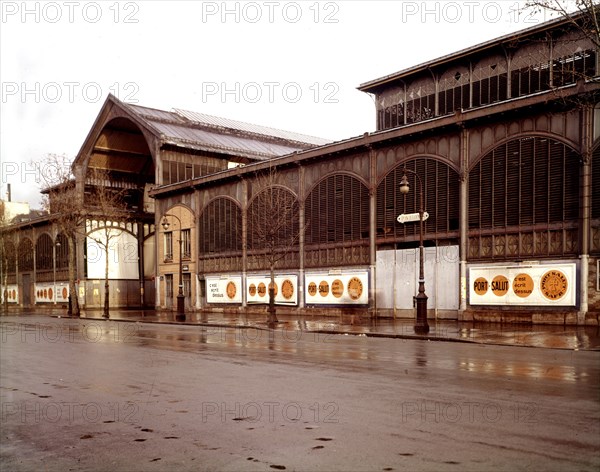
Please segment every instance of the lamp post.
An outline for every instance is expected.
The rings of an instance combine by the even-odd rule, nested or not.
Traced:
[[[423,229],[423,220],[424,216],[423,201],[423,184],[419,175],[414,171],[404,168],[403,175],[400,185],[400,192],[406,196],[410,189],[406,173],[411,173],[416,177],[419,183],[419,256],[420,261],[419,268],[419,283],[418,294],[416,298],[417,315],[414,327],[415,333],[420,334],[425,334],[429,332],[429,326],[427,320],[427,302],[428,298],[425,292],[424,265]]]
[[[179,237],[178,241],[179,247],[179,282],[177,300],[177,310],[176,319],[179,321],[185,320],[185,297],[183,293],[183,276],[182,253],[182,227],[181,220],[177,216],[170,214],[164,214],[161,225],[166,232],[170,225],[167,217],[172,217],[176,219],[179,223]]]

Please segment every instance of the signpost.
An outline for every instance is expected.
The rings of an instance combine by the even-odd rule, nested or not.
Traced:
[[[419,221],[419,214],[418,212],[416,213],[406,214],[402,214],[397,217],[397,221],[400,223],[413,222]],[[429,216],[428,212],[423,212],[423,221],[427,220]]]

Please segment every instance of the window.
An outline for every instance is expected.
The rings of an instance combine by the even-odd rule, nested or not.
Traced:
[[[470,202],[469,225],[470,229],[495,228],[522,225],[559,223],[563,221],[577,221],[578,215],[579,157],[576,152],[559,142],[539,137],[526,137],[513,140],[496,148],[485,156],[481,160],[470,172],[469,181]]]
[[[191,274],[189,273],[184,273],[183,275],[182,273],[183,287],[183,293],[186,298],[189,298],[191,295]]]
[[[32,241],[28,238],[24,238],[19,242],[18,249],[18,263],[19,271],[24,272],[33,271],[34,262],[33,257],[34,252],[33,247]]]
[[[165,279],[165,298],[167,307],[171,307],[173,302],[173,275],[171,274],[166,274]]]
[[[53,242],[51,237],[46,233],[42,233],[36,242],[36,250],[35,254],[36,270],[51,270],[53,267]]]
[[[360,181],[352,176],[341,174],[334,174],[323,180],[312,190],[307,199],[305,212],[307,221],[306,244],[318,244],[337,243],[363,240],[369,237],[369,195],[368,188]]]
[[[163,169],[162,178],[163,184],[168,184],[175,183],[210,174],[223,170],[227,168],[227,161],[222,159],[215,158],[204,156],[194,156],[193,159],[197,162],[179,162],[167,160],[163,160]]]
[[[215,253],[233,251],[241,251],[242,221],[241,209],[231,200],[226,198],[217,198],[209,204],[200,216],[200,238],[199,247],[201,256],[211,253]]]
[[[185,258],[190,259],[191,257],[191,230],[189,229],[185,229],[181,231],[182,245],[182,258]]]
[[[68,260],[69,250],[68,241],[66,237],[63,233],[57,235],[55,246],[56,244],[56,269],[63,269],[68,267]]]
[[[298,202],[294,196],[289,190],[276,186],[268,186],[259,192],[252,200],[248,209],[248,248],[253,249],[262,249],[285,248],[289,249],[297,244],[299,236],[299,207]]]
[[[440,89],[439,94],[439,116],[453,113],[457,110],[466,109],[470,108],[470,83],[469,74],[466,69],[458,70],[447,70],[442,76],[439,85]]]
[[[420,205],[420,184],[414,174],[407,173],[410,189],[407,195],[400,194],[399,187],[402,179],[404,166],[409,170],[417,173],[421,180],[423,187],[423,209],[430,215],[424,223],[425,238],[438,240],[455,237],[459,228],[459,177],[457,172],[446,164],[437,160],[421,157],[406,162],[395,167],[377,187],[377,208],[376,221],[378,238],[387,239],[391,241],[416,239],[419,234],[419,224],[398,224],[397,217],[401,214],[409,214],[418,212]]]
[[[165,232],[164,235],[164,257],[165,261],[174,259],[173,258],[173,243],[172,232]]]

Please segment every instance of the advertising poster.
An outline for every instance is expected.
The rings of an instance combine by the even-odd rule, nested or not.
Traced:
[[[368,280],[368,271],[362,272],[342,272],[338,274],[324,273],[307,273],[305,277],[305,299],[307,304],[324,304],[333,305],[337,304],[344,305],[350,304],[359,305],[364,305],[368,304],[368,295],[369,289]]]
[[[55,287],[53,283],[36,283],[34,287],[35,294],[35,303],[54,303],[56,298],[56,291]]]
[[[220,277],[206,277],[206,291],[207,303],[229,303],[242,304],[242,280],[241,276],[222,276]]]
[[[295,275],[275,275],[275,303],[283,305],[297,305],[298,301],[298,277]],[[266,275],[247,276],[247,303],[269,303],[268,288],[271,282],[270,276]]]
[[[9,303],[18,303],[19,295],[18,285],[8,285],[3,289],[4,291],[4,296],[3,300],[5,299]]]
[[[576,306],[576,263],[571,263],[524,266],[482,266],[469,268],[469,301],[471,305],[545,306]]]
[[[69,286],[67,282],[63,282],[65,283],[58,283],[55,285],[56,289],[56,295],[55,293],[56,301],[57,302],[59,303],[64,302],[68,302],[69,292]]]

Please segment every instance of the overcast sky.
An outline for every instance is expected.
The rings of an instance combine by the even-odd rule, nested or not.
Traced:
[[[0,193],[4,200],[7,182],[12,184],[12,200],[39,205],[40,177],[31,163],[42,161],[48,153],[65,154],[72,159],[77,154],[109,93],[124,101],[165,110],[180,108],[337,140],[356,136],[375,129],[375,109],[372,97],[355,89],[362,83],[544,21],[549,17],[517,13],[523,1],[305,1],[211,2],[189,1],[115,1],[1,2],[0,43],[0,80],[2,88],[0,123]]]

